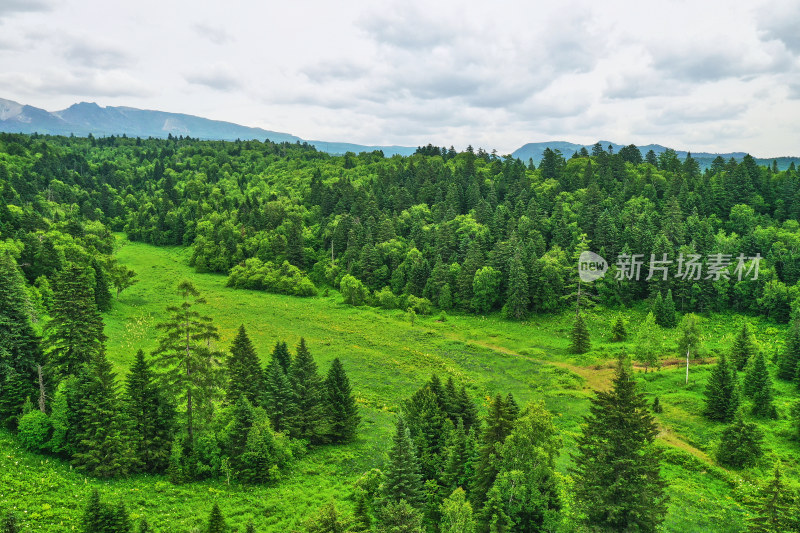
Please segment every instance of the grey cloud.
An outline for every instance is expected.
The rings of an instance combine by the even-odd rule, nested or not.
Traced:
[[[800,18],[800,4],[794,3],[787,3],[783,9],[779,8],[773,10],[769,10],[762,14],[759,26],[760,34],[768,40],[777,40],[783,43],[786,48],[795,54],[800,54]]]
[[[226,44],[235,40],[233,36],[222,27],[203,23],[197,23],[191,28],[200,36],[207,39],[214,44],[219,45]]]
[[[130,63],[131,59],[124,51],[104,44],[97,44],[86,42],[74,42],[74,39],[70,39],[71,44],[67,45],[63,52],[65,58],[86,67],[104,69],[115,69],[126,65]]]
[[[47,0],[2,0],[0,3],[0,17],[7,16],[15,13],[34,12],[41,12],[50,11],[53,7],[54,2]]]
[[[716,104],[705,105],[699,104],[688,104],[664,109],[657,114],[657,121],[661,124],[672,124],[676,123],[683,124],[714,122],[725,121],[737,118],[743,114],[748,108],[747,104],[741,103],[728,103]]]
[[[331,81],[351,81],[362,77],[370,71],[367,68],[353,63],[345,62],[338,62],[334,63],[320,63],[303,68],[302,72],[308,79],[316,83],[323,83]]]
[[[75,95],[84,98],[98,96],[129,96],[142,97],[149,96],[153,93],[147,86],[137,79],[122,73],[109,73],[93,71],[69,72],[49,71],[42,75],[33,75],[17,72],[8,72],[0,74],[0,86],[19,92],[26,92],[32,94],[61,95]]]
[[[761,74],[779,72],[785,69],[788,65],[789,58],[784,55],[776,54],[756,59],[742,57],[745,51],[734,49],[721,50],[694,51],[680,50],[663,51],[654,55],[653,64],[655,69],[674,79],[700,83],[720,80],[730,78],[749,79]]]
[[[358,26],[379,43],[412,51],[427,49],[450,42],[455,37],[455,32],[444,19],[437,22],[428,20],[421,14],[412,9],[408,9],[397,13],[374,13],[361,18],[358,22]]]
[[[205,86],[212,89],[220,91],[229,91],[241,88],[242,84],[240,79],[232,73],[219,69],[213,69],[205,71],[193,73],[185,76],[186,81],[192,84]]]

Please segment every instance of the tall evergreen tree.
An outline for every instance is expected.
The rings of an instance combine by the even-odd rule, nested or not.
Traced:
[[[496,478],[499,468],[500,459],[499,454],[499,448],[511,432],[515,417],[513,408],[499,394],[491,401],[486,419],[486,425],[480,439],[474,475],[470,491],[473,507],[477,510],[481,509],[488,493]]]
[[[244,396],[251,404],[256,405],[259,401],[263,392],[264,377],[260,362],[251,341],[246,332],[244,325],[241,325],[233,342],[226,362],[227,382],[226,400],[232,405],[236,403],[239,397]]]
[[[795,320],[790,327],[783,350],[780,354],[778,361],[778,377],[783,380],[795,380],[798,374],[798,368],[800,365],[800,320]]]
[[[736,337],[733,344],[731,354],[731,363],[735,366],[736,370],[740,371],[744,370],[750,359],[756,350],[753,344],[750,331],[746,322],[745,322]]]
[[[647,399],[638,391],[627,364],[620,359],[611,391],[597,392],[593,398],[583,431],[577,442],[578,451],[574,458],[575,499],[587,526],[610,531],[657,531],[666,516],[666,483],[660,475],[661,450],[653,444],[659,431],[647,407]]]
[[[384,497],[389,501],[396,502],[405,501],[416,507],[422,504],[422,483],[419,464],[409,432],[401,416],[398,420],[392,448],[389,457],[389,462],[385,470]]]
[[[215,502],[210,513],[206,530],[206,533],[225,533],[229,530],[218,504]]]
[[[220,353],[213,349],[211,342],[220,338],[210,317],[201,315],[194,307],[205,302],[190,281],[182,281],[178,286],[178,292],[184,301],[180,305],[168,307],[169,319],[157,326],[164,332],[154,353],[154,365],[163,371],[159,374],[162,387],[170,392],[177,401],[186,401],[186,422],[187,434],[190,444],[194,443],[195,411],[209,415],[214,401],[219,394],[221,382],[220,361]]]
[[[26,292],[23,277],[14,260],[8,253],[0,252],[0,422],[7,421],[14,423],[17,416],[22,415],[22,406],[35,391],[35,367],[43,362],[38,338],[34,332],[30,317],[31,305]]]
[[[349,380],[339,359],[335,358],[331,365],[324,384],[329,436],[333,442],[347,442],[354,438],[360,419],[356,402],[350,386]]]
[[[324,427],[325,419],[325,407],[323,403],[323,384],[317,370],[317,366],[305,343],[305,339],[301,338],[297,351],[289,370],[289,377],[292,388],[297,411],[296,422],[292,429],[295,437],[307,439],[312,442],[319,442],[324,439],[326,432]]]
[[[106,338],[103,332],[103,322],[95,302],[93,277],[90,269],[71,263],[56,276],[53,288],[53,301],[50,313],[52,319],[45,325],[44,345],[51,371],[57,379],[76,374],[80,367],[105,351],[104,343]]]
[[[126,412],[132,423],[131,434],[138,459],[144,471],[152,473],[163,473],[168,466],[172,446],[174,425],[176,415],[174,406],[157,385],[153,371],[142,350],[139,350],[127,378],[125,400]]]
[[[591,348],[589,333],[581,314],[578,314],[570,335],[570,351],[575,354],[582,354],[588,352]]]
[[[98,310],[102,312],[110,310],[112,298],[110,290],[110,285],[108,277],[105,271],[96,258],[93,258],[91,264],[92,269],[94,272],[94,292],[95,302]]]
[[[706,406],[704,412],[705,416],[713,420],[727,422],[733,419],[738,408],[740,401],[735,367],[730,366],[724,353],[719,356],[717,363],[713,369],[706,386],[705,395]]]
[[[628,335],[624,320],[620,315],[615,322],[612,328],[611,334],[611,338],[612,342],[621,342],[627,340]]]
[[[763,353],[759,349],[754,356],[750,365],[748,365],[743,387],[745,395],[751,398],[753,402],[751,413],[756,416],[771,418],[775,418],[777,414],[773,401],[773,392],[772,383]]]
[[[735,468],[742,468],[754,465],[763,455],[763,443],[764,435],[762,431],[756,424],[745,421],[741,413],[737,413],[734,422],[725,428],[722,433],[716,454],[717,461],[722,465]]]
[[[74,432],[76,445],[73,453],[72,462],[78,468],[89,472],[98,477],[113,477],[130,473],[136,469],[137,462],[130,434],[130,423],[122,410],[117,391],[116,379],[111,366],[104,354],[99,354],[78,373],[76,411]]]
[[[783,476],[779,465],[775,465],[773,477],[760,489],[757,501],[753,507],[754,514],[749,518],[748,533],[778,533],[800,530],[800,519],[792,507],[795,507],[794,496],[783,480]]]
[[[278,359],[274,355],[266,368],[265,375],[264,406],[270,419],[272,426],[275,431],[292,433],[296,426],[298,417],[296,401],[289,378],[283,369]]]
[[[508,266],[508,284],[505,304],[503,308],[503,312],[504,316],[518,320],[525,318],[527,316],[530,303],[528,275],[523,264],[520,251],[516,250],[513,257]]]
[[[286,342],[280,341],[275,344],[272,354],[272,358],[276,360],[280,365],[284,373],[288,374],[291,363],[291,356]]]
[[[677,318],[675,306],[671,289],[667,289],[667,294],[663,301],[660,311],[660,314],[657,318],[657,323],[663,327],[673,329],[677,324]]]

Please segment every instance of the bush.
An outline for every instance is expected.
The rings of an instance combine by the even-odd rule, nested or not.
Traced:
[[[340,291],[344,299],[344,302],[354,306],[360,306],[365,304],[369,291],[360,280],[351,275],[345,275],[340,282]]]
[[[40,451],[44,450],[51,436],[52,430],[52,425],[48,416],[44,413],[38,410],[32,410],[20,418],[18,425],[18,438],[25,448],[34,451]]]
[[[384,309],[396,309],[398,306],[398,300],[389,287],[385,287],[379,291],[376,291],[374,297],[377,305]]]
[[[272,293],[300,296],[313,296],[317,295],[317,289],[313,282],[299,269],[285,260],[279,268],[269,261],[265,263],[257,258],[249,258],[242,264],[232,267],[227,282],[227,286],[255,290],[261,290]]]
[[[423,315],[430,315],[432,312],[432,305],[430,301],[425,298],[421,298],[411,295],[409,295],[407,299],[407,310],[413,310],[416,314]]]

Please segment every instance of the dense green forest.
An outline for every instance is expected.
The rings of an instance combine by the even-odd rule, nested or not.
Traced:
[[[142,276],[117,258],[118,232],[139,243],[191,247],[188,262],[196,272],[225,274],[227,287],[309,298],[339,293],[344,304],[402,312],[413,327],[418,314],[446,324],[448,314],[490,316],[536,324],[539,317],[569,315],[564,352],[617,363],[608,389],[592,394],[565,471],[556,467],[565,447],[551,409],[539,400],[520,405],[510,391],[494,388],[482,399],[445,365],[446,380],[428,373],[398,404],[386,460],[361,475],[351,492],[352,513],[342,514],[332,502],[302,523],[306,531],[657,531],[665,521],[669,504],[656,416],[664,410],[659,395],[646,395],[637,376],[686,353],[712,361],[696,415],[721,426],[712,461],[725,472],[758,468],[747,527],[754,531],[797,531],[797,490],[769,460],[764,428],[790,426],[787,442],[798,438],[800,409],[794,401],[799,380],[800,178],[796,170],[718,159],[704,172],[690,156],[681,162],[673,152],[643,154],[632,144],[615,154],[596,144],[593,151],[565,155],[548,150],[539,165],[468,148],[464,153],[428,145],[409,157],[386,158],[379,152],[330,156],[305,145],[249,141],[228,143],[189,139],[69,138],[2,134],[0,142],[0,419],[24,449],[70,463],[76,470],[101,480],[153,474],[177,485],[213,480],[241,485],[278,485],[308,453],[354,443],[365,425],[348,362],[335,357],[322,373],[302,334],[295,346],[278,337],[265,366],[244,324],[225,344],[202,292],[190,280],[173,280],[169,301],[148,334],[155,342],[135,349],[122,377],[108,356],[105,317]],[[669,259],[698,256],[703,275],[627,279],[616,260],[634,254]],[[134,525],[123,503],[114,506],[95,491],[84,505],[83,531],[151,531],[147,516]],[[732,343],[712,349],[703,322],[718,311],[738,314]],[[588,249],[608,259],[610,272],[592,284],[578,284],[577,257]],[[767,349],[747,324],[773,323],[781,341]],[[208,507],[207,531],[226,531],[223,511]],[[614,316],[613,326],[598,339],[592,313]],[[624,316],[630,307],[645,311],[634,336]],[[2,531],[16,531],[17,514],[7,514]],[[592,354],[596,343],[625,348]]]

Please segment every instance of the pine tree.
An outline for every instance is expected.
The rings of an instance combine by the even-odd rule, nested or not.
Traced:
[[[662,292],[658,292],[653,302],[652,307],[650,312],[654,314],[656,324],[662,325],[664,314],[664,302]]]
[[[527,316],[530,303],[528,276],[523,264],[520,252],[517,249],[508,267],[508,285],[505,304],[503,308],[503,312],[504,316],[518,320],[524,319]]]
[[[104,533],[109,531],[113,516],[111,511],[105,503],[101,502],[98,491],[94,489],[91,494],[82,518],[81,528],[84,533]]]
[[[798,530],[798,519],[793,510],[794,499],[790,489],[783,481],[780,467],[776,464],[773,478],[762,487],[754,509],[754,514],[749,520],[748,533],[779,533]]]
[[[745,395],[751,398],[753,402],[751,413],[756,416],[770,418],[775,418],[777,414],[773,401],[773,394],[772,383],[763,353],[759,349],[754,356],[750,365],[748,365],[743,387]]]
[[[778,377],[783,380],[791,381],[796,379],[798,368],[800,361],[800,320],[795,320],[790,327],[784,348],[780,354],[778,361]]]
[[[381,511],[378,530],[381,533],[421,533],[424,531],[423,526],[423,518],[421,512],[404,499],[397,502],[393,501],[388,501]]]
[[[268,482],[273,475],[273,468],[277,466],[277,459],[272,452],[275,447],[272,433],[269,428],[253,425],[247,433],[247,438],[241,458],[238,462],[238,476],[241,482],[255,484]]]
[[[588,352],[591,348],[589,333],[581,314],[580,313],[577,317],[570,335],[570,352],[576,354],[582,354]]]
[[[755,423],[746,422],[739,412],[732,424],[725,428],[722,433],[716,455],[717,460],[721,465],[737,468],[742,468],[754,465],[763,455],[762,445],[764,436],[759,427]]]
[[[2,522],[0,522],[0,533],[21,533],[21,529],[19,527],[17,519],[15,514],[8,512],[3,518]]]
[[[33,329],[30,317],[31,304],[28,298],[23,277],[14,260],[8,253],[0,252],[0,422],[8,421],[13,425],[21,413],[23,404],[35,392],[35,366],[42,363],[42,357],[38,339]]]
[[[130,435],[129,420],[123,414],[117,392],[116,380],[110,364],[104,354],[100,354],[78,374],[74,427],[75,437],[75,448],[73,453],[72,462],[77,468],[89,472],[98,477],[113,477],[127,474],[135,470],[138,465]]]
[[[323,402],[323,384],[317,370],[317,366],[306,346],[305,341],[302,337],[289,370],[289,377],[292,388],[297,411],[296,422],[292,428],[293,436],[300,438],[307,439],[312,442],[319,442],[324,438],[326,431],[324,427],[325,417],[325,410]]]
[[[662,413],[663,412],[663,408],[661,405],[659,397],[656,396],[653,401],[652,408],[653,413],[658,414]]]
[[[288,374],[291,363],[291,356],[286,342],[278,341],[275,346],[272,353],[272,358],[278,361],[284,373]]]
[[[111,306],[111,295],[108,277],[105,271],[96,258],[92,258],[91,266],[94,272],[94,292],[95,302],[98,310],[102,312],[110,310]]]
[[[478,423],[478,415],[477,408],[472,400],[466,390],[466,386],[462,386],[458,393],[454,402],[457,416],[461,418],[464,423],[465,431],[468,431]]]
[[[226,399],[231,405],[235,404],[240,396],[246,397],[251,404],[256,405],[259,401],[263,392],[264,375],[259,359],[243,325],[241,325],[230,349],[231,354],[227,359],[227,376],[228,384],[226,394]]]
[[[53,302],[51,310],[51,320],[45,326],[44,345],[51,371],[58,380],[77,373],[81,365],[87,363],[93,358],[105,352],[104,342],[106,338],[103,332],[103,322],[96,305],[94,294],[94,283],[90,269],[71,263],[57,274],[53,288]]]
[[[635,350],[635,359],[645,366],[645,373],[651,367],[660,368],[661,362],[661,356],[663,351],[662,336],[660,329],[657,325],[654,314],[650,311],[638,329]]]
[[[661,314],[657,321],[661,326],[669,329],[676,327],[677,323],[677,318],[675,306],[671,289],[668,289],[667,294],[663,301],[661,308]]]
[[[208,523],[206,530],[206,533],[227,533],[228,528],[218,504],[215,502],[210,513]]]
[[[647,407],[647,400],[638,390],[626,363],[620,358],[611,391],[597,392],[591,403],[590,410],[582,434],[577,440],[578,452],[573,458],[575,462],[573,473],[575,484],[575,497],[578,508],[583,512],[587,526],[609,531],[656,531],[664,519],[666,512],[665,482],[660,475],[661,450],[653,444],[659,430]]]
[[[736,370],[740,371],[744,370],[751,357],[755,352],[755,348],[752,341],[750,332],[747,323],[743,323],[742,327],[734,341],[731,354],[731,363],[735,366]]]
[[[274,356],[267,366],[265,376],[264,405],[270,419],[274,431],[293,433],[297,423],[297,408],[293,391],[289,379],[278,360]]]
[[[611,334],[611,338],[612,342],[621,342],[627,340],[627,331],[624,320],[620,315],[615,322],[612,329]]]
[[[422,503],[422,484],[419,465],[410,434],[401,416],[398,420],[392,448],[389,457],[389,462],[385,471],[384,496],[388,501],[396,502],[405,501],[416,507]]]
[[[441,479],[441,484],[445,490],[450,491],[460,488],[468,489],[473,467],[472,463],[474,452],[472,448],[472,443],[469,439],[462,419],[459,419],[456,428],[451,434],[449,442],[444,455],[444,467]]]
[[[360,419],[356,402],[350,386],[349,380],[339,359],[335,358],[331,365],[324,384],[329,433],[330,440],[334,442],[348,442],[354,438]]]
[[[708,381],[705,392],[706,402],[704,413],[707,418],[718,421],[727,422],[733,419],[740,403],[737,382],[736,371],[729,364],[723,352],[719,357]]]
[[[143,470],[152,473],[163,473],[168,466],[172,445],[176,413],[173,405],[155,382],[155,376],[143,351],[139,350],[127,378],[125,400],[126,412],[132,423],[131,433],[137,456]]]
[[[233,419],[227,437],[226,453],[230,460],[231,465],[234,471],[238,472],[245,467],[242,457],[244,453],[249,433],[254,423],[254,417],[253,408],[249,401],[243,396],[240,396],[233,408]]]
[[[514,420],[513,408],[509,406],[501,396],[497,395],[491,401],[486,419],[486,426],[481,436],[478,451],[478,455],[475,466],[475,471],[470,492],[474,509],[480,510],[499,470],[499,447],[511,432]]]
[[[220,358],[221,354],[213,349],[211,343],[219,337],[211,318],[200,314],[193,306],[205,303],[191,282],[183,281],[178,286],[178,292],[183,299],[181,305],[167,307],[170,319],[157,326],[164,332],[154,353],[154,365],[162,370],[159,374],[162,388],[170,392],[176,401],[186,401],[186,426],[189,440],[193,445],[196,410],[203,414],[210,415],[213,402],[217,397],[221,386]]]

